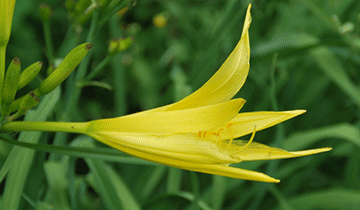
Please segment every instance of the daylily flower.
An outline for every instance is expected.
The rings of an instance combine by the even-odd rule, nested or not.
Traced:
[[[245,82],[249,69],[250,48],[248,31],[251,21],[250,11],[251,5],[249,5],[246,15],[241,38],[236,47],[217,72],[199,89],[187,97],[175,103],[154,109],[116,118],[96,120],[85,123],[39,122],[9,122],[2,127],[3,131],[19,130],[19,125],[26,123],[23,127],[27,130],[58,131],[80,133],[90,136],[112,147],[134,156],[154,162],[188,170],[241,179],[268,182],[279,182],[279,180],[270,177],[262,173],[233,167],[230,164],[246,161],[290,158],[314,154],[327,151],[332,148],[325,148],[293,152],[289,152],[281,149],[269,147],[262,144],[252,142],[256,132],[275,125],[305,112],[305,110],[300,110],[277,112],[260,112],[238,113],[245,102],[244,98],[232,99]],[[249,141],[237,140],[238,137],[253,133]]]
[[[238,113],[245,102],[244,99],[231,99],[242,87],[248,74],[250,53],[248,30],[251,22],[250,5],[249,5],[246,16],[241,38],[236,47],[217,72],[199,89],[187,97],[175,103],[154,109],[116,118],[97,120],[89,122],[84,133],[110,146],[137,157],[147,160],[183,169],[235,178],[268,182],[278,182],[280,181],[261,173],[238,168],[230,167],[229,164],[246,161],[290,158],[314,154],[330,150],[332,148],[326,148],[294,152],[290,152],[257,143],[252,143],[255,132],[275,125],[305,112],[305,110],[301,110],[278,112],[264,112]],[[252,133],[253,134],[249,142],[234,139]]]

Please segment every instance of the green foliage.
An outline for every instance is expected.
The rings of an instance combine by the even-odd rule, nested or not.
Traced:
[[[144,161],[107,147],[86,137],[62,133],[50,134],[35,132],[21,132],[17,141],[13,141],[17,135],[1,134],[0,149],[0,180],[5,186],[0,202],[3,209],[200,209],[358,209],[360,192],[359,178],[360,166],[360,87],[360,17],[360,1],[354,0],[308,0],[270,1],[258,0],[252,2],[252,24],[250,28],[251,60],[249,78],[237,96],[248,100],[242,111],[307,109],[307,113],[273,128],[256,133],[255,141],[289,150],[296,150],[332,146],[332,152],[291,160],[262,161],[239,163],[237,167],[260,171],[282,180],[279,184],[258,183],[185,171]],[[124,115],[170,103],[187,95],[201,86],[217,70],[236,44],[240,37],[246,8],[249,1],[131,1],[112,0],[92,1],[88,0],[66,1],[56,0],[46,1],[46,19],[43,13],[39,14],[39,8],[45,8],[41,1],[17,0],[15,10],[11,36],[6,55],[6,67],[10,64],[12,58],[19,57],[23,66],[27,67],[40,59],[46,70],[56,60],[63,60],[67,53],[80,44],[86,42],[95,45],[78,67],[62,85],[62,95],[59,87],[40,99],[39,105],[25,115],[25,119],[55,121],[83,121]],[[37,77],[17,93],[17,99],[38,87],[47,76],[45,71],[41,71]],[[124,51],[118,49],[108,52],[110,40],[129,40]],[[153,18],[159,14],[166,14],[166,26],[159,28],[153,25]]]

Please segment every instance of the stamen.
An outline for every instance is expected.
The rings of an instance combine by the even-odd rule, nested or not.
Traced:
[[[254,125],[254,130],[250,139],[243,149],[242,149],[238,151],[235,152],[238,153],[245,150],[248,146],[249,148],[249,146],[252,142],[255,136],[256,130],[256,125]]]
[[[234,124],[231,123],[227,125],[227,128],[230,134],[230,138],[229,143],[227,146],[227,150],[229,147],[232,143],[234,138],[233,139],[233,134],[230,129],[230,126]]]

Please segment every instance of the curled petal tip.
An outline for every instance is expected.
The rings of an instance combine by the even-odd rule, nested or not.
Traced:
[[[294,156],[295,157],[304,156],[316,154],[329,151],[333,149],[330,147],[324,147],[326,148],[313,149],[309,150],[305,150],[301,151],[291,152]]]
[[[252,6],[253,5],[249,4],[247,10],[244,24],[243,29],[242,36],[244,36],[245,35],[247,31],[250,26],[250,24],[252,20],[250,11]]]

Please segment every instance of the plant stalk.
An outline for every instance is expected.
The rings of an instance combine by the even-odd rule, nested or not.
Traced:
[[[80,122],[49,122],[27,121],[17,121],[15,122],[11,122],[7,123],[1,127],[0,126],[0,131],[8,132],[29,131],[35,131],[54,132],[58,132],[77,133],[86,134],[88,123]]]

